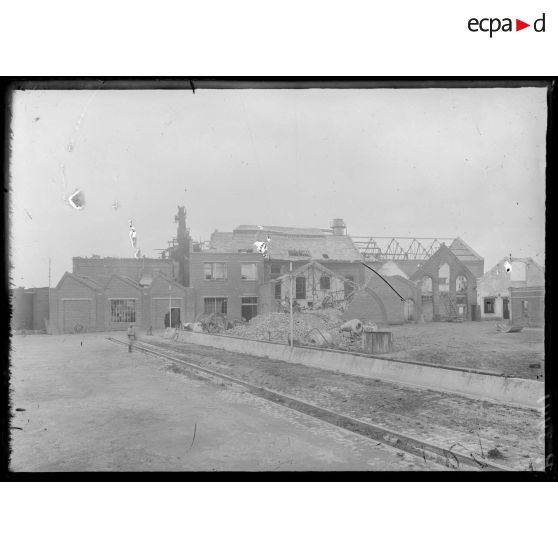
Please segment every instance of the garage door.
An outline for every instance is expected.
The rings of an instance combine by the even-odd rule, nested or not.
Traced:
[[[92,318],[92,300],[65,300],[63,303],[63,330],[67,333],[83,330],[87,330],[92,324],[91,320]]]
[[[165,328],[165,317],[169,311],[169,298],[165,299],[153,299],[152,306],[152,321],[151,326],[155,329],[161,329]],[[171,302],[173,308],[182,308],[182,298],[172,298],[172,304]],[[167,324],[168,322],[168,316],[167,318]]]

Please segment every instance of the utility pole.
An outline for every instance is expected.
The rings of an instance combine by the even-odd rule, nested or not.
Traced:
[[[290,345],[292,349],[293,347],[294,324],[293,317],[293,283],[292,264],[292,260],[290,263]]]
[[[50,322],[50,318],[52,305],[51,296],[51,258],[49,255],[49,270],[48,291],[49,315],[49,316],[47,320],[45,320],[46,324],[47,333],[50,333],[52,326]]]
[[[169,283],[169,327],[172,327],[172,314],[171,295],[171,291],[172,287]]]

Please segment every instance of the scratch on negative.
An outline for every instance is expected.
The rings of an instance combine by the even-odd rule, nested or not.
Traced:
[[[194,443],[196,435],[197,423],[195,423],[193,437],[192,441],[188,449],[188,452],[191,449]]]
[[[101,82],[101,84],[93,93],[89,98],[83,110],[79,116],[69,141],[67,148],[69,152],[72,152],[75,146],[75,145],[81,124],[91,104],[99,91],[103,86],[105,82]]]

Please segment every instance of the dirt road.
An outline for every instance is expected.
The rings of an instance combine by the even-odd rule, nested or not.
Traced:
[[[12,403],[10,468],[14,471],[222,471],[429,470],[442,468],[434,464],[326,423],[233,389],[186,377],[172,372],[158,360],[108,342],[103,334],[14,337],[11,370]]]

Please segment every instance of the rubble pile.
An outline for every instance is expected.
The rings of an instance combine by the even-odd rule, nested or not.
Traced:
[[[361,346],[361,338],[346,332],[341,332],[339,327],[343,324],[342,313],[338,310],[331,308],[307,312],[298,312],[294,314],[293,323],[294,342],[298,344],[337,348],[347,350],[359,351]],[[285,343],[289,343],[290,318],[288,313],[271,313],[254,317],[250,322],[239,324],[222,334],[249,339]]]
[[[249,339],[271,341],[283,343],[287,343],[290,329],[290,321],[289,314],[283,313],[271,313],[269,314],[256,316],[250,322],[239,324],[223,333],[225,335],[229,335]],[[294,339],[300,341],[305,338],[311,328],[306,325],[299,317],[298,313],[294,318],[294,328],[293,326]]]

